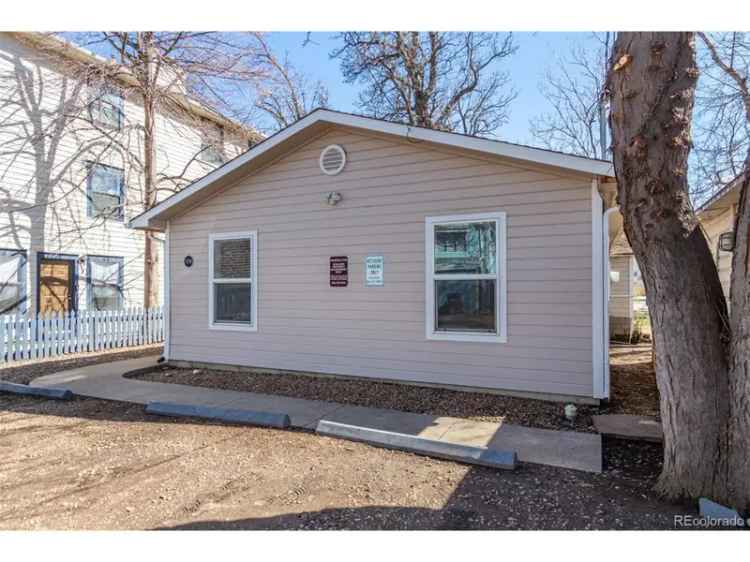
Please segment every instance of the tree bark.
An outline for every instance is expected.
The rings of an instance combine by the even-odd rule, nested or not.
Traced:
[[[144,211],[151,208],[156,204],[155,191],[155,172],[156,164],[155,139],[156,117],[155,89],[157,85],[152,67],[157,59],[153,55],[152,34],[147,32],[140,34],[139,40],[143,42],[141,50],[144,57],[141,81],[143,86],[144,126]],[[144,308],[152,308],[158,304],[158,252],[152,231],[144,231]]]
[[[155,142],[154,138],[155,126],[155,108],[152,97],[144,96],[144,211],[151,208],[156,204],[154,187],[155,173]],[[151,231],[144,231],[144,308],[150,308],[158,305],[158,257],[157,244]]]
[[[732,274],[730,291],[732,336],[730,354],[729,384],[730,388],[730,406],[729,443],[730,450],[729,469],[729,492],[734,506],[743,511],[750,511],[750,153],[747,154],[744,167],[744,176],[740,191],[737,215],[735,222],[735,247],[732,264]],[[748,118],[750,123],[750,108]]]
[[[654,337],[657,381],[664,434],[664,466],[656,488],[669,498],[708,496],[718,501],[731,501],[728,488],[729,452],[728,434],[729,398],[727,349],[730,339],[726,305],[714,259],[688,199],[687,164],[691,141],[691,122],[697,73],[693,33],[653,33],[619,33],[614,46],[608,79],[612,107],[610,121],[619,205],[624,218],[624,229],[643,275]]]

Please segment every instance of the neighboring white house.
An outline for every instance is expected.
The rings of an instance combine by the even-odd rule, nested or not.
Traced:
[[[618,209],[614,206],[607,216],[609,236],[609,277],[607,289],[609,316],[609,334],[612,339],[630,341],[635,337],[639,338],[644,335],[650,335],[650,323],[645,298],[645,289],[638,265],[623,230],[623,218]]]
[[[80,77],[75,71],[83,64],[94,67],[111,63],[79,47],[42,33],[0,33],[0,314],[87,309],[107,310],[143,305],[144,234],[127,228],[127,220],[143,211],[142,134],[143,110],[137,99],[123,93],[125,82],[103,83]],[[186,97],[180,96],[181,111],[157,116],[156,131],[158,198],[162,198],[246,150],[249,142],[257,142],[259,136]]]
[[[610,253],[610,276],[609,293],[610,335],[614,339],[631,341],[635,337],[639,338],[650,333],[650,326],[645,297],[645,289],[638,265],[633,253]]]
[[[326,110],[317,110],[131,221],[132,227],[167,232],[167,359],[176,364],[218,364],[357,376],[416,383],[480,389],[566,400],[596,401],[609,395],[606,296],[608,240],[604,212],[615,197],[611,163],[470,136],[426,129]]]

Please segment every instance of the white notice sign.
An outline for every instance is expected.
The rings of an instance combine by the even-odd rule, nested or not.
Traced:
[[[365,273],[366,277],[365,281],[365,285],[369,287],[374,286],[384,286],[384,256],[367,256],[365,260]]]

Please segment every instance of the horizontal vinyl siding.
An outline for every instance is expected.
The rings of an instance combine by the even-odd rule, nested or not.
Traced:
[[[592,396],[591,225],[590,178],[554,175],[547,170],[517,167],[456,152],[337,128],[170,222],[171,292],[171,359],[176,359],[491,388]],[[493,211],[507,212],[508,344],[432,341],[425,338],[424,217]],[[208,329],[208,245],[209,233],[258,230],[259,328],[255,334]],[[335,142],[347,150],[347,166],[341,174],[328,178],[317,167],[321,148]],[[364,288],[364,256],[381,254],[385,260],[385,286]],[[349,256],[349,288],[329,288],[328,257],[336,255]],[[333,209],[325,205],[325,194],[339,190],[344,200]],[[194,257],[193,268],[182,264],[186,254]]]
[[[619,273],[619,281],[610,281],[609,316],[619,318],[632,318],[632,310],[630,310],[630,304],[631,256],[617,256],[610,258],[610,271]]]
[[[723,251],[718,248],[719,238],[722,233],[732,231],[734,227],[734,215],[733,208],[728,208],[719,215],[714,217],[710,220],[702,222],[708,238],[708,242],[716,263],[723,290],[726,298],[729,300],[731,279],[732,257],[732,252],[727,252]]]
[[[125,306],[143,306],[144,233],[127,228],[126,221],[139,214],[143,206],[143,175],[137,161],[142,160],[143,140],[139,125],[143,123],[143,110],[135,98],[124,100],[124,125],[121,131],[110,131],[115,143],[88,122],[86,90],[63,68],[41,53],[33,50],[4,33],[0,33],[0,211],[0,248],[22,248],[29,253],[28,292],[31,306],[35,308],[36,262],[38,252],[70,254],[75,256],[100,255],[124,258]],[[201,135],[194,121],[158,114],[156,122],[157,161],[156,172],[159,178],[180,176],[180,186],[204,175],[213,168],[194,159],[201,146]],[[125,169],[125,221],[93,219],[88,217],[86,192],[87,162],[94,160]],[[78,306],[86,309],[85,263],[79,267]],[[58,131],[56,127],[65,103],[69,102],[66,115],[79,114]],[[228,158],[234,156],[245,147],[227,142],[225,147]],[[124,158],[116,146],[124,147],[132,155]],[[42,134],[37,137],[34,122],[42,123]],[[39,196],[48,185],[49,196],[45,198]],[[168,192],[158,192],[158,199],[167,196]]]

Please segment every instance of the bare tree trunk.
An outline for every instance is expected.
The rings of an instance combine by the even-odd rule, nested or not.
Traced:
[[[148,96],[144,96],[144,178],[144,210],[149,209],[155,205],[155,191],[154,187],[155,171],[155,144],[154,140],[155,122],[155,110],[153,102]],[[158,261],[157,245],[151,231],[144,231],[144,308],[150,308],[157,305],[158,297]]]
[[[152,56],[153,50],[151,33],[146,32],[141,34],[140,40],[143,41],[142,52],[145,58],[143,62],[143,71],[146,75],[141,79],[144,85],[143,94],[144,116],[144,211],[152,208],[155,204],[155,182],[156,154],[155,150],[156,106],[154,95],[156,86],[152,66],[155,62],[155,57]],[[158,297],[158,259],[157,246],[151,231],[144,231],[144,308],[150,308],[157,305]]]
[[[618,33],[608,79],[612,105],[610,120],[619,204],[624,217],[624,229],[642,272],[651,316],[656,358],[656,369],[664,431],[664,467],[656,488],[670,498],[708,496],[721,501],[729,501],[727,486],[729,398],[727,351],[729,332],[725,298],[710,250],[689,202],[687,184],[687,161],[691,144],[690,128],[698,70],[696,66],[693,33]]]
[[[729,375],[731,415],[729,429],[730,458],[729,463],[729,482],[730,494],[737,508],[746,511],[750,510],[750,306],[750,153],[748,153],[744,168],[744,177],[740,193],[735,228],[735,249],[733,257],[731,287],[731,314],[732,338],[730,352],[730,368]]]

